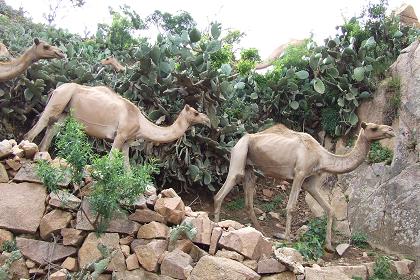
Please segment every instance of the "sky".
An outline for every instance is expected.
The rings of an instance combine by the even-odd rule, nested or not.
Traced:
[[[83,35],[85,31],[95,32],[97,23],[110,23],[111,19],[108,7],[116,9],[122,5],[126,4],[132,7],[143,19],[155,10],[159,10],[173,14],[180,10],[188,11],[198,24],[199,29],[206,29],[211,21],[221,22],[224,29],[237,29],[246,33],[246,37],[241,41],[241,47],[246,48],[254,47],[258,49],[261,57],[265,58],[278,46],[292,39],[298,39],[307,38],[312,32],[317,42],[335,34],[335,26],[343,23],[343,16],[349,18],[359,14],[363,7],[369,3],[365,0],[291,0],[286,1],[278,0],[262,1],[212,0],[208,1],[188,0],[86,0],[86,4],[80,8],[61,9],[58,13],[56,26]],[[60,0],[7,0],[5,2],[15,8],[22,7],[35,22],[46,22],[43,17],[44,13],[48,12],[50,3],[55,3]],[[399,7],[404,0],[389,0],[389,8]],[[420,11],[420,0],[412,3],[419,17]],[[156,37],[152,34],[144,34],[143,36]]]

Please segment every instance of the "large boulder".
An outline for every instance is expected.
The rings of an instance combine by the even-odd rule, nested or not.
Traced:
[[[369,243],[390,253],[396,253],[410,255],[420,261],[420,206],[420,158],[420,79],[414,77],[420,77],[420,40],[418,39],[402,52],[391,68],[392,75],[399,78],[401,82],[400,92],[401,96],[401,105],[399,109],[399,116],[395,121],[398,127],[395,139],[394,158],[391,165],[375,164],[371,166],[363,164],[351,173],[340,175],[338,184],[346,189],[349,198],[348,215],[352,232],[360,231],[367,234]]]
[[[163,260],[161,266],[161,274],[172,277],[178,279],[187,279],[191,272],[193,268],[191,265],[193,261],[191,256],[177,249],[168,253]]]
[[[239,262],[229,259],[221,257],[217,257],[208,255],[201,258],[192,271],[189,280],[218,280],[222,279],[227,280],[257,280],[261,278],[257,273],[248,267]]]
[[[157,272],[159,265],[158,260],[166,250],[168,245],[168,241],[164,240],[157,240],[157,239],[145,244],[136,246],[134,250],[140,264],[144,268],[148,271]]]
[[[45,187],[39,184],[29,183],[12,184],[0,183],[0,227],[15,232],[32,233],[32,234],[36,232],[38,228],[45,209],[45,205],[46,191]]]
[[[55,209],[45,215],[41,220],[40,225],[40,234],[41,238],[45,240],[49,238],[55,233],[66,227],[70,222],[72,218],[72,217],[71,213],[57,209]]]

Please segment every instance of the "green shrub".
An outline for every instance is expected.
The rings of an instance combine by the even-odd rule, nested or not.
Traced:
[[[368,238],[366,234],[362,232],[353,232],[351,236],[351,244],[357,247],[361,248],[365,248],[369,245],[367,241]]]
[[[58,156],[64,159],[70,164],[70,168],[72,171],[72,179],[73,183],[78,184],[82,183],[83,175],[83,171],[85,166],[89,164],[89,162],[93,155],[92,147],[85,132],[82,124],[78,122],[75,118],[70,115],[66,120],[63,126],[60,130],[56,137],[55,145],[57,150],[57,156]]]
[[[169,247],[172,248],[175,244],[176,240],[178,240],[180,236],[184,236],[187,238],[192,241],[194,240],[197,234],[197,230],[194,225],[190,222],[184,220],[180,225],[177,225],[171,228],[170,232],[169,243]]]
[[[389,97],[388,96],[388,101],[384,109],[384,123],[388,125],[392,125],[393,120],[398,116],[398,112],[401,104],[401,81],[399,77],[391,77],[387,84],[388,88],[387,92]]]
[[[326,234],[326,230],[327,220],[324,216],[323,218],[317,218],[313,219],[308,223],[308,227],[309,227],[308,231],[303,234],[297,242],[293,244],[293,248],[299,251],[305,259],[312,260],[316,260],[323,256],[324,253],[323,246],[325,242]]]
[[[386,162],[384,163],[388,165],[392,162],[393,156],[393,152],[389,148],[385,147],[382,146],[379,141],[373,141],[371,145],[370,150],[368,154],[368,162],[371,163],[375,163]]]
[[[331,136],[337,136],[336,132],[336,128],[339,127],[340,116],[338,110],[334,108],[326,108],[322,110],[321,115],[322,119],[321,120],[322,126],[326,133],[327,133]]]
[[[373,277],[369,277],[369,280],[394,280],[398,278],[398,275],[394,272],[392,271],[391,266],[391,261],[389,257],[385,256],[380,256],[375,260],[374,269],[373,267],[374,273]]]
[[[139,166],[133,166],[129,172],[124,167],[124,159],[122,153],[113,149],[110,155],[95,158],[92,165],[92,177],[94,181],[92,192],[89,197],[89,200],[93,210],[97,215],[97,229],[100,231],[106,229],[107,224],[115,212],[121,211],[120,202],[132,206],[140,194],[144,192],[146,186],[152,182],[151,174],[157,171],[155,164],[153,162]]]
[[[49,193],[53,192],[57,192],[59,189],[59,183],[64,181],[65,177],[69,170],[62,167],[58,167],[51,165],[48,161],[42,160],[36,162],[36,173],[39,178],[41,178],[41,180],[44,186],[46,186],[47,190]]]

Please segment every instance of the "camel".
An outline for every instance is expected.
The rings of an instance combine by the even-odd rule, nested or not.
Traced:
[[[2,82],[13,79],[21,74],[29,67],[35,62],[41,59],[51,59],[56,58],[61,59],[66,57],[62,50],[58,48],[40,40],[37,38],[34,39],[34,44],[24,52],[24,54],[17,58],[10,61],[4,62],[0,62],[0,82]]]
[[[112,149],[123,150],[125,166],[129,169],[129,160],[128,156],[130,144],[136,140],[141,139],[158,143],[169,143],[181,137],[190,126],[197,124],[204,124],[210,127],[210,121],[206,114],[200,113],[188,105],[186,105],[172,125],[167,127],[158,126],[149,121],[142,113],[139,108],[128,100],[122,97],[109,88],[104,86],[85,86],[74,83],[67,83],[60,86],[52,92],[51,96],[40,118],[34,127],[25,135],[24,139],[31,141],[45,128],[48,127],[40,145],[40,151],[47,151],[51,143],[52,139],[57,132],[56,126],[52,125],[57,122],[61,123],[64,121],[68,111],[72,111],[75,118],[84,125],[85,132],[89,135],[100,139],[113,140]]]
[[[259,70],[264,69],[272,65],[273,62],[277,59],[282,56],[286,49],[288,47],[293,45],[294,46],[303,44],[306,40],[301,40],[293,39],[288,42],[277,47],[269,56],[269,57],[262,62],[257,64],[255,67],[256,70]]]
[[[293,180],[286,210],[286,220],[285,239],[291,241],[291,229],[292,213],[297,203],[298,196],[301,189],[305,190],[317,201],[327,214],[326,249],[332,251],[331,238],[333,211],[330,205],[321,195],[318,190],[320,186],[322,173],[340,174],[350,172],[359,166],[365,159],[369,151],[371,141],[395,137],[393,130],[390,126],[362,122],[358,138],[352,151],[344,155],[334,155],[321,146],[313,137],[306,133],[296,132],[287,128],[283,124],[276,125],[261,132],[253,134],[245,134],[232,149],[230,165],[226,181],[214,198],[215,222],[219,221],[220,211],[223,200],[236,184],[243,183],[246,209],[251,220],[257,229],[261,229],[253,208],[253,198],[256,178],[253,171],[253,167],[258,168],[267,176],[282,180]]]
[[[126,70],[126,68],[121,64],[119,62],[115,57],[111,56],[106,58],[102,60],[101,59],[101,64],[104,65],[111,65],[111,66],[114,70],[114,71],[118,72],[122,72]]]

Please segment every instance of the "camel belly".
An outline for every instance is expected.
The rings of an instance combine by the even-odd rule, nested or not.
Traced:
[[[294,179],[294,171],[296,164],[296,154],[294,151],[294,145],[290,140],[281,138],[270,138],[265,136],[259,137],[257,136],[258,139],[252,138],[250,143],[248,153],[248,158],[256,168],[260,169],[265,175],[279,179],[290,180]]]
[[[121,112],[121,107],[118,101],[114,102],[101,99],[100,96],[91,93],[83,95],[83,98],[72,98],[69,107],[72,111],[75,118],[84,125],[86,133],[91,136],[103,139],[114,139],[119,123],[120,117],[123,112]]]

